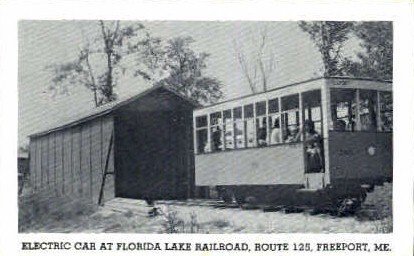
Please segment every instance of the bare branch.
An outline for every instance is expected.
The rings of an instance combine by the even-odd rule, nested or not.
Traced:
[[[241,68],[243,74],[251,89],[252,93],[257,93],[258,84],[260,83],[263,91],[267,91],[268,87],[268,83],[270,76],[274,70],[275,65],[273,53],[268,54],[266,48],[268,41],[268,37],[267,28],[265,28],[260,31],[258,36],[260,40],[255,40],[252,38],[252,43],[258,42],[256,52],[252,55],[250,59],[247,59],[240,47],[237,47],[237,43],[234,41],[235,48],[237,55],[238,61]],[[265,61],[267,57],[269,60]]]
[[[94,98],[95,106],[98,107],[97,88],[98,90],[97,86],[98,87],[96,83],[95,77],[93,73],[93,70],[90,64],[89,59],[89,52],[86,53],[85,61],[88,69],[88,73],[90,77],[92,84],[92,90],[94,94]]]
[[[113,33],[112,40],[113,43],[118,35],[119,28],[120,22],[118,21],[116,21],[116,27]]]
[[[238,61],[242,70],[242,72],[245,77],[252,92],[252,93],[256,93],[255,86],[255,84],[251,77],[250,72],[249,74],[248,66],[243,53],[239,52],[237,53]],[[256,72],[254,72],[254,77],[256,77]]]

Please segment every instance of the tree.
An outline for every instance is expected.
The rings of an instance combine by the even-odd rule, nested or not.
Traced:
[[[135,76],[140,76],[146,80],[152,81],[154,84],[159,81],[161,77],[165,76],[165,70],[162,68],[165,64],[165,50],[163,49],[162,42],[161,38],[154,37],[147,31],[143,40],[142,40],[136,44],[131,46],[130,50],[137,53],[137,60],[134,67],[135,71]]]
[[[305,32],[308,33],[311,38],[317,47],[320,53],[321,53],[324,71],[323,72],[323,76],[334,76],[343,75],[344,73],[342,62],[344,58],[341,54],[341,50],[344,44],[348,39],[351,31],[354,25],[352,22],[324,21],[315,21],[307,22],[303,21],[299,23],[299,27]]]
[[[344,68],[348,75],[358,77],[366,77],[385,80],[392,80],[393,64],[393,36],[392,23],[385,21],[379,21],[377,22],[360,22],[355,24],[353,31],[354,35],[360,40],[360,45],[363,51],[357,53],[357,60],[346,59],[344,63]]]
[[[234,42],[236,54],[237,59],[242,72],[253,94],[258,92],[260,90],[259,87],[261,85],[261,91],[267,91],[268,85],[268,81],[275,68],[276,61],[274,53],[269,49],[267,47],[268,37],[267,30],[266,28],[260,32],[258,48],[253,50],[248,54],[241,48],[240,43]],[[254,38],[255,43],[258,38]]]
[[[49,66],[53,70],[54,75],[50,89],[67,91],[69,85],[82,85],[93,92],[95,107],[116,99],[116,94],[114,90],[120,74],[125,72],[125,67],[121,66],[121,61],[128,55],[132,53],[130,45],[136,44],[136,42],[130,42],[137,38],[139,31],[145,27],[138,23],[133,25],[123,26],[117,21],[105,22],[101,20],[98,23],[100,33],[90,41],[85,38],[86,41],[84,46],[80,48],[77,59],[65,63]]]
[[[189,98],[201,103],[210,103],[215,102],[222,97],[221,84],[216,78],[207,76],[204,73],[207,66],[206,61],[209,55],[204,52],[198,53],[192,50],[190,46],[194,41],[191,37],[179,37],[171,39],[165,42],[158,38],[154,38],[147,34],[146,40],[141,41],[138,47],[139,57],[135,74],[153,82],[156,85],[161,85],[166,86]]]

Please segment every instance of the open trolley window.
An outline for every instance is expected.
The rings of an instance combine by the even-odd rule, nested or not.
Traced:
[[[322,133],[321,94],[321,90],[317,89],[302,93],[298,93],[250,102],[243,104],[231,104],[232,108],[228,108],[224,105],[222,109],[195,116],[195,149],[198,154],[213,152],[219,152],[229,150],[264,147],[274,145],[299,142],[303,140],[303,122],[306,120],[311,120],[315,123],[316,131]]]

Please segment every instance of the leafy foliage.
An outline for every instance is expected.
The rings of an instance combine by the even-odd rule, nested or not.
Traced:
[[[309,35],[317,47],[322,56],[322,59],[324,67],[324,76],[332,76],[343,75],[344,71],[342,63],[343,57],[341,54],[341,50],[344,44],[348,39],[351,31],[354,25],[352,22],[324,21],[315,21],[307,22],[303,21],[299,23],[300,28]]]
[[[364,22],[356,23],[354,26],[353,32],[358,39],[360,39],[360,46],[365,50],[357,54],[358,61],[346,59],[344,63],[344,68],[347,72],[347,74],[357,77],[366,77],[387,80],[392,80],[393,62],[393,37],[392,22],[381,21],[379,22]]]
[[[323,21],[315,21],[313,22],[300,22],[299,26],[304,31],[308,33],[321,53],[324,66],[324,76],[346,75],[356,77],[364,77],[383,80],[388,80],[392,79],[393,43],[393,36],[392,23],[387,21],[371,22],[345,22]],[[344,57],[341,52],[343,45],[351,36],[355,36],[359,40],[362,51],[356,53],[356,58]]]
[[[60,90],[66,93],[69,86],[82,85],[93,92],[95,107],[115,100],[117,95],[114,91],[119,79],[129,68],[133,68],[135,76],[139,76],[155,85],[162,85],[167,86],[188,97],[202,103],[213,102],[219,99],[222,95],[220,82],[216,78],[204,76],[203,72],[206,67],[206,60],[209,54],[194,52],[189,45],[194,42],[192,38],[175,38],[164,42],[159,38],[152,37],[148,31],[144,32],[144,26],[139,23],[131,25],[121,26],[120,21],[98,21],[100,33],[79,50],[78,57],[74,60],[56,65],[49,66],[54,74],[51,90]],[[136,58],[135,67],[128,66],[132,57]]]
[[[116,94],[113,89],[117,84],[118,79],[120,75],[125,72],[125,68],[121,64],[122,60],[131,53],[129,45],[134,44],[134,40],[138,37],[139,31],[143,29],[143,25],[139,23],[132,25],[121,27],[120,21],[99,21],[100,34],[92,39],[91,42],[87,42],[79,51],[78,56],[75,60],[57,65],[47,67],[52,69],[54,76],[52,80],[51,90],[61,90],[64,92],[68,92],[68,86],[81,84],[93,92],[95,107],[116,99]]]
[[[171,39],[166,42],[162,42],[160,38],[153,38],[147,34],[146,40],[142,41],[138,48],[139,58],[135,74],[148,80],[152,80],[157,85],[166,86],[173,89],[179,93],[200,103],[205,103],[214,102],[222,97],[221,84],[216,78],[205,76],[204,71],[207,66],[206,61],[209,55],[203,52],[199,53],[192,50],[190,46],[194,41],[191,37],[179,37]]]

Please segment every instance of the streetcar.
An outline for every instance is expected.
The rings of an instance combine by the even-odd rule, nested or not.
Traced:
[[[283,86],[265,92],[233,99],[197,109],[193,112],[195,165],[195,185],[199,188],[206,188],[228,203],[246,204],[247,203],[292,206],[311,206],[316,208],[328,208],[339,213],[351,212],[357,210],[369,192],[377,185],[392,181],[392,139],[393,123],[392,82],[361,78],[339,77],[322,77]],[[309,142],[310,133],[317,140]]]

